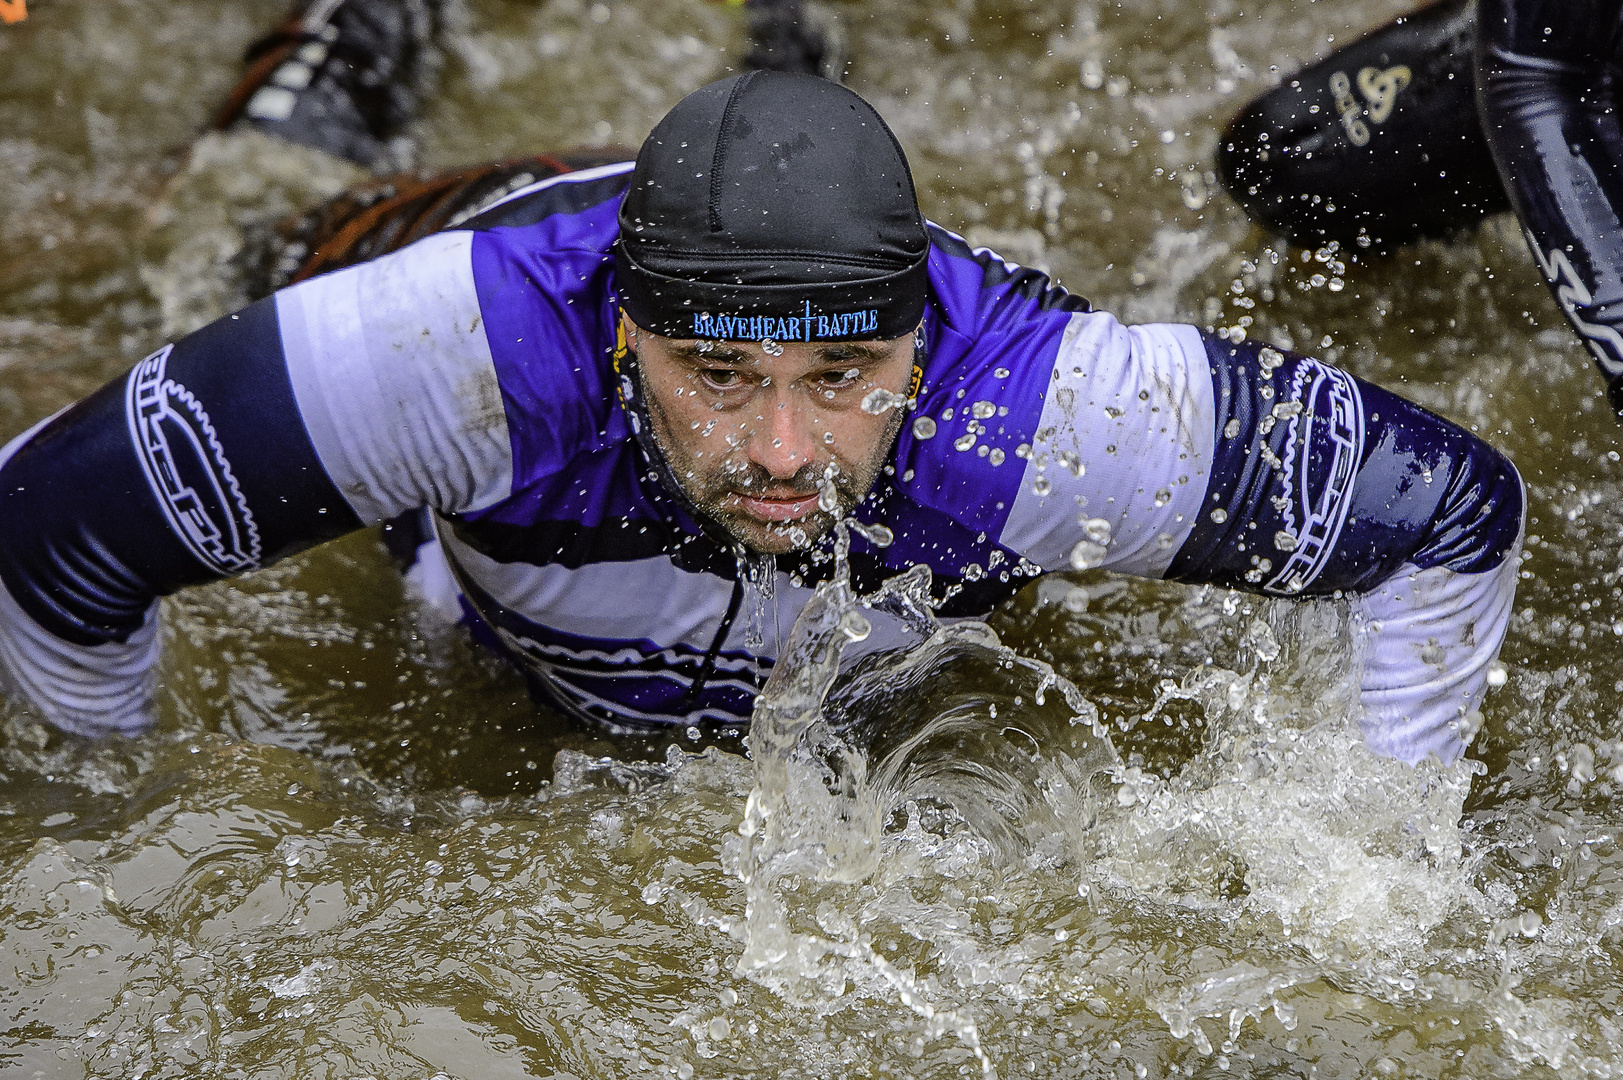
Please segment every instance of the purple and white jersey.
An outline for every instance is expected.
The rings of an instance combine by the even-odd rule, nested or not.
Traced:
[[[746,720],[777,648],[816,583],[833,572],[827,546],[777,560],[775,627],[752,627],[733,549],[709,537],[660,478],[616,392],[612,360],[618,304],[610,249],[630,163],[558,176],[518,193],[464,225],[375,261],[306,281],[165,347],[113,384],[13,442],[0,469],[0,657],[11,683],[62,727],[90,733],[144,724],[156,643],[154,599],[189,584],[250,570],[334,536],[424,507],[438,514],[444,553],[480,623],[547,697],[618,728]],[[853,582],[864,590],[918,562],[931,567],[943,617],[983,615],[1040,573],[1068,568],[1078,543],[1104,568],[1285,596],[1353,595],[1370,638],[1363,686],[1371,748],[1407,760],[1461,755],[1460,719],[1477,704],[1510,613],[1524,498],[1513,467],[1478,438],[1313,358],[1219,340],[1187,325],[1124,326],[1044,278],[933,227],[923,386],[883,477],[855,516],[894,531],[887,549],[853,538]],[[898,640],[881,626],[866,648]]]

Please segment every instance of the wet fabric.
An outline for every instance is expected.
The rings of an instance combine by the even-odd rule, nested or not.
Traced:
[[[662,483],[617,395],[613,359],[618,298],[613,249],[628,163],[564,173],[513,193],[472,219],[391,255],[306,280],[155,353],[124,378],[12,444],[0,469],[1,654],[12,682],[62,726],[86,732],[140,726],[155,639],[152,599],[186,585],[249,570],[348,530],[427,507],[436,512],[443,550],[484,631],[548,693],[617,731],[677,723],[742,723],[798,611],[834,567],[828,543],[779,560],[740,604],[740,554],[706,533]],[[981,616],[1037,575],[1082,564],[1295,597],[1353,593],[1370,637],[1370,745],[1405,760],[1462,753],[1458,724],[1479,697],[1510,611],[1522,514],[1521,487],[1507,461],[1468,433],[1311,358],[1220,342],[1187,325],[1124,326],[1046,279],[931,226],[924,380],[882,478],[854,515],[893,530],[889,547],[853,539],[852,579],[863,590],[914,564],[928,564],[943,617]],[[876,615],[875,631],[851,658],[902,641],[904,628]]]
[[[913,331],[924,309],[929,243],[906,159],[893,134],[872,106],[844,87],[813,76],[757,71],[713,83],[687,96],[661,120],[642,146],[621,209],[615,255],[619,294],[628,316],[644,330],[669,337],[744,340],[815,341],[895,339]]]
[[[354,186],[340,195],[250,238],[242,261],[249,296],[258,299],[282,287],[393,252],[433,233],[460,225],[519,190],[563,173],[625,160],[630,154],[621,147],[576,149],[496,162],[435,174],[401,173]]]
[[[1333,240],[1384,249],[1424,236],[1444,235],[1509,207],[1476,113],[1472,58],[1476,20],[1471,0],[1444,0],[1402,17],[1295,74],[1245,108],[1231,122],[1219,143],[1218,172],[1227,191],[1250,215],[1305,246]]]
[[[1490,144],[1538,263],[1555,298],[1602,370],[1614,410],[1623,417],[1623,157],[1623,130],[1618,117],[1617,66],[1623,59],[1623,3],[1618,0],[1485,0],[1479,6],[1479,97]]]
[[[1623,55],[1623,4],[1615,0],[1445,0],[1395,21],[1301,72],[1242,111],[1226,131],[1218,156],[1226,188],[1251,215],[1302,244],[1349,240],[1381,250],[1421,236],[1443,235],[1492,212],[1514,207],[1551,292],[1601,369],[1614,411],[1623,417],[1623,137],[1617,114],[1617,70]]]

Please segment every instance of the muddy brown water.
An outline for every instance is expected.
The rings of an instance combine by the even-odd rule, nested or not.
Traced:
[[[852,29],[851,84],[877,104],[907,146],[929,215],[1128,318],[1229,326],[1321,354],[1476,429],[1511,453],[1530,485],[1529,555],[1497,689],[1467,766],[1410,770],[1373,760],[1358,747],[1344,614],[1327,604],[1292,610],[1229,594],[1079,575],[1037,582],[990,621],[1007,645],[1072,680],[1081,697],[1034,706],[1033,671],[981,646],[937,677],[899,686],[937,734],[908,747],[877,734],[866,744],[884,815],[858,820],[802,758],[763,781],[736,747],[605,743],[535,711],[515,676],[415,612],[371,532],[238,582],[168,600],[160,725],[148,736],[93,744],[56,736],[15,708],[0,723],[0,1075],[26,1077],[631,1077],[635,1076],[1526,1077],[1622,1076],[1622,678],[1623,442],[1588,361],[1545,292],[1513,221],[1332,268],[1255,230],[1216,188],[1209,170],[1219,125],[1251,94],[1403,7],[1386,1],[876,2],[837,4]],[[232,262],[245,226],[338,189],[356,173],[262,140],[196,138],[249,41],[282,14],[270,0],[30,0],[26,22],[0,27],[0,433],[8,438],[234,302]],[[743,49],[737,10],[696,0],[470,0],[455,9],[436,94],[413,136],[427,168],[566,145],[636,142],[681,94],[728,71]],[[1064,717],[1095,718],[1122,760],[1091,779],[1077,770],[1099,746]],[[740,836],[752,788],[779,831]]]

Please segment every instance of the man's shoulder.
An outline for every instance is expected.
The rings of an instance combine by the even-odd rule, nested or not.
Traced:
[[[1062,323],[1068,314],[1092,310],[1087,300],[1056,283],[1046,271],[1014,262],[988,246],[978,245],[932,222],[928,224],[931,246],[929,273],[933,307],[944,323],[969,337],[992,326],[1017,324],[1023,321],[1048,317]]]
[[[617,161],[585,168],[572,169],[516,186],[503,193],[454,226],[472,230],[513,230],[515,243],[531,238],[591,245],[601,243],[605,250],[617,233],[617,211],[635,162]]]

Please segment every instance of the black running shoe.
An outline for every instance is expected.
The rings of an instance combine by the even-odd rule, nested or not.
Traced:
[[[426,74],[428,49],[437,29],[439,0],[300,0],[290,17],[277,30],[248,48],[248,69],[213,122],[217,131],[241,123],[298,144],[316,148],[376,170],[404,167],[403,148],[397,141],[407,123],[417,115]]]
[[[1314,245],[1332,239],[1385,249],[1421,236],[1443,236],[1509,206],[1477,117],[1472,59],[1476,15],[1470,0],[1442,0],[1398,19],[1303,70],[1251,104],[1232,121],[1218,147],[1218,172],[1229,193],[1249,214],[1299,244]]]

